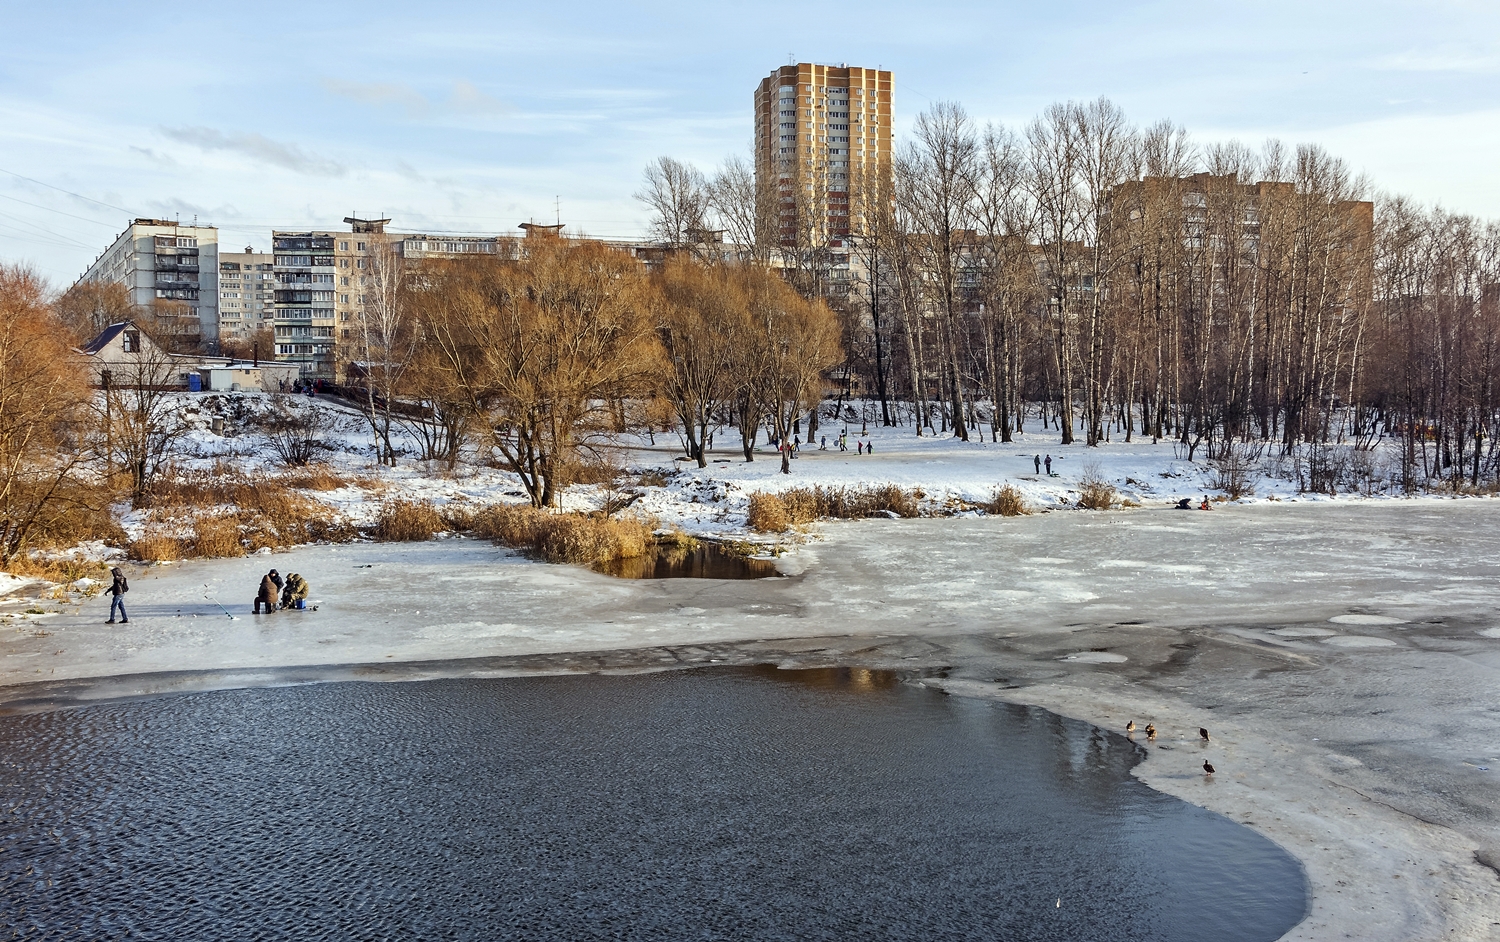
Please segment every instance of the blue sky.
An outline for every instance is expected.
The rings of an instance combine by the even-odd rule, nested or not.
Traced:
[[[134,215],[192,218],[219,226],[223,242],[266,249],[271,227],[339,227],[345,214],[388,214],[402,230],[512,232],[521,221],[561,216],[571,229],[607,236],[637,236],[646,216],[632,197],[647,161],[668,153],[710,169],[730,153],[749,153],[752,91],[761,77],[790,59],[885,67],[896,71],[897,134],[932,100],[955,99],[979,119],[1020,125],[1051,101],[1109,96],[1140,124],[1170,117],[1203,142],[1237,137],[1256,146],[1270,136],[1325,145],[1383,188],[1484,216],[1500,217],[1500,3],[1495,0],[1184,2],[804,3],[404,3],[108,4],[0,0],[0,260],[30,262],[55,283],[70,283]]]

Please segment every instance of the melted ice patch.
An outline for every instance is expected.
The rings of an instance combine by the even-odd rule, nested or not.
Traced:
[[[1331,636],[1337,634],[1333,630],[1321,628],[1307,627],[1303,628],[1286,628],[1276,629],[1269,632],[1274,635],[1291,638],[1308,637],[1318,638]]]
[[[1387,639],[1365,636],[1357,636],[1350,635],[1325,638],[1323,643],[1340,647],[1355,648],[1366,648],[1395,646],[1395,642]]]
[[[1500,627],[1484,629],[1478,632],[1482,637],[1500,639]]]
[[[1345,625],[1355,625],[1374,626],[1393,625],[1406,623],[1405,619],[1379,615],[1351,613],[1335,616],[1329,619],[1330,623]]]
[[[1125,655],[1109,652],[1101,652],[1089,651],[1064,656],[1057,659],[1079,663],[1104,664],[1124,663],[1129,660]]]

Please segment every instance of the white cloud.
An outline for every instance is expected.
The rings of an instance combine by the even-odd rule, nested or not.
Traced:
[[[341,176],[347,171],[343,165],[335,161],[307,153],[295,145],[275,141],[256,133],[228,134],[209,127],[196,126],[181,128],[161,128],[161,133],[170,139],[211,151],[228,151],[242,154],[260,162],[282,167],[301,174],[324,176]]]

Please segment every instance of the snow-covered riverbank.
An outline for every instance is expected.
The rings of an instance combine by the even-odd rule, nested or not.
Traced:
[[[49,614],[0,618],[3,670],[4,698],[15,705],[241,684],[589,669],[648,669],[698,663],[844,664],[912,670],[954,693],[1033,703],[1118,730],[1131,718],[1163,730],[1137,774],[1155,787],[1253,824],[1305,861],[1314,889],[1313,913],[1290,938],[1484,938],[1500,920],[1496,873],[1478,861],[1500,862],[1500,718],[1492,707],[1500,661],[1500,595],[1493,570],[1500,551],[1500,506],[1488,501],[1418,501],[1329,506],[1284,503],[1225,507],[1212,513],[1166,511],[825,524],[818,539],[780,561],[790,578],[739,582],[624,582],[583,570],[535,563],[475,540],[309,547],[269,556],[153,567],[133,575],[130,626],[104,626],[105,600],[11,604],[4,611],[38,608]],[[320,610],[257,617],[247,613],[257,577],[271,566],[308,575]],[[1211,728],[1215,741],[1204,748],[1195,741],[1199,724]],[[1211,781],[1198,768],[1206,756],[1219,768]]]

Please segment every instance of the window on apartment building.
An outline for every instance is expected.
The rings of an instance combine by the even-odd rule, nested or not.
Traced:
[[[340,286],[347,286],[350,284],[350,280],[348,276],[342,276],[339,281]]]
[[[362,252],[367,250],[367,243],[363,242],[357,242],[357,250]]]
[[[340,251],[349,251],[349,241],[340,241]]]
[[[363,270],[366,266],[366,260],[362,258],[356,260],[356,267]]]
[[[350,294],[341,294],[339,299],[341,303],[346,304],[350,303]]]
[[[349,261],[346,257],[339,260],[339,267],[344,268],[349,268]]]

